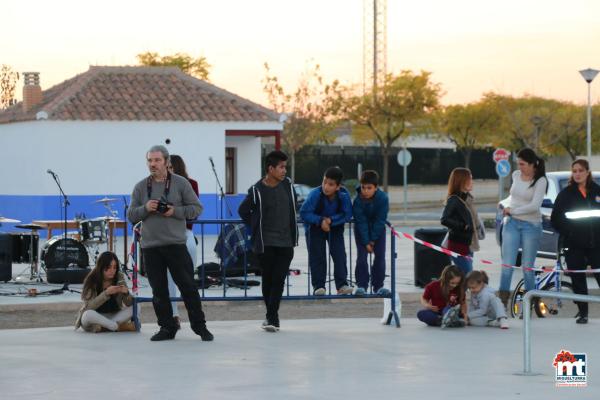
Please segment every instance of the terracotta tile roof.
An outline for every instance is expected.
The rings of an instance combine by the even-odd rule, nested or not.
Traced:
[[[0,112],[0,124],[5,123],[36,120],[37,112],[45,111],[48,120],[86,120],[137,121],[278,121],[278,116],[275,112],[204,81],[188,75],[174,67],[123,67],[91,66],[88,71],[44,91],[42,102],[25,113],[20,102]]]

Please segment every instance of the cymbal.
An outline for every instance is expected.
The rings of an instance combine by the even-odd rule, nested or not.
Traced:
[[[7,218],[0,216],[0,223],[20,223],[21,221],[19,220]]]
[[[41,225],[35,224],[24,224],[22,225],[15,225],[16,228],[31,230],[36,230],[45,229],[46,227]]]
[[[100,199],[93,202],[94,203],[106,203],[118,201],[118,199],[113,198],[109,198],[105,197],[105,198]]]

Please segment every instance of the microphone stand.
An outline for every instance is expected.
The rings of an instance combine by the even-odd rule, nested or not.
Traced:
[[[67,196],[63,190],[60,184],[58,177],[54,172],[50,172],[59,189],[60,193],[63,197],[62,208],[64,208],[64,229],[63,240],[64,238],[63,247],[63,263],[67,263],[67,213],[68,207],[70,203]],[[70,291],[68,286],[68,282],[64,282],[63,288],[60,290],[66,291]],[[65,270],[69,265],[64,265]]]
[[[221,201],[220,208],[220,219],[223,219],[223,199],[225,200],[225,204],[227,208],[228,213],[228,217],[232,217],[233,215],[226,198],[225,195],[224,191],[217,174],[212,158],[209,158],[214,176],[215,176],[216,182],[220,192]]]
[[[227,281],[225,267],[223,264],[224,248],[224,226],[222,221],[223,219],[223,200],[224,198],[228,212],[228,216],[232,217],[232,213],[226,198],[224,192],[223,188],[217,175],[212,157],[208,157],[211,164],[212,170],[216,180],[216,183],[219,189],[221,198],[220,209],[220,218],[221,222],[219,225],[220,229],[219,233],[220,247],[220,252],[219,257],[221,261],[220,265],[222,272],[223,292],[224,297],[227,285]]]
[[[126,237],[125,233],[127,232],[128,228],[128,222],[127,216],[129,207],[126,196],[122,196],[122,197],[124,204],[124,210],[123,219],[125,223],[124,230],[124,238]],[[127,255],[126,254],[126,259],[124,260],[122,265],[123,267],[123,271],[126,277],[130,280],[131,280],[130,276],[128,275],[128,271],[127,267],[128,263]],[[125,243],[125,247],[127,247],[127,243]]]

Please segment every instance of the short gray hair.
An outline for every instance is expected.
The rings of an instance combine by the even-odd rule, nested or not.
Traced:
[[[147,155],[152,152],[161,152],[165,160],[168,161],[170,156],[169,157],[169,153],[166,147],[162,145],[154,145],[147,151],[146,155]]]

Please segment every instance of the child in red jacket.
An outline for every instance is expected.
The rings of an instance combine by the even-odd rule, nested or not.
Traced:
[[[464,280],[464,275],[460,269],[455,265],[450,265],[445,267],[439,280],[433,281],[427,285],[421,299],[421,304],[426,308],[417,312],[417,318],[423,322],[430,326],[455,327],[464,327],[467,321],[459,320],[459,312],[467,319]]]

